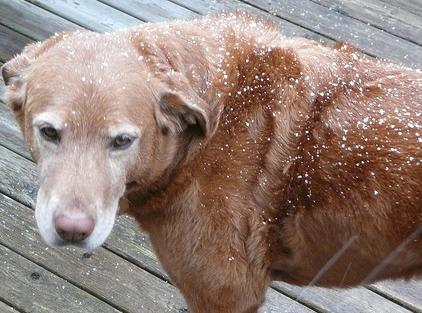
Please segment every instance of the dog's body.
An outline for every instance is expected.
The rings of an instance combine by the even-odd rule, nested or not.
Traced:
[[[192,21],[155,24],[124,30],[113,35],[82,33],[57,36],[40,46],[29,48],[20,56],[6,64],[3,73],[8,88],[7,99],[15,111],[36,159],[44,159],[41,143],[36,143],[30,121],[52,107],[45,106],[50,92],[57,92],[61,98],[72,99],[67,107],[57,104],[52,108],[67,122],[75,113],[73,133],[84,132],[75,125],[82,123],[87,134],[74,136],[68,141],[78,146],[78,151],[61,150],[59,143],[49,155],[73,159],[100,158],[102,165],[117,161],[96,155],[89,146],[81,148],[81,138],[96,138],[95,129],[110,127],[101,121],[106,110],[114,122],[122,119],[142,128],[133,132],[144,141],[131,148],[133,156],[112,163],[110,173],[98,168],[92,174],[111,175],[113,182],[120,186],[107,206],[119,199],[127,212],[134,216],[149,235],[162,264],[187,301],[191,312],[255,313],[264,300],[265,290],[272,278],[302,285],[310,283],[325,286],[350,286],[386,278],[409,277],[422,273],[422,128],[422,73],[363,56],[344,46],[334,49],[303,39],[285,39],[273,27],[242,14],[229,15]],[[65,69],[66,86],[47,78],[61,70],[51,59],[63,60],[84,61],[90,71],[78,67],[78,76]],[[53,201],[43,186],[59,174],[51,174],[41,166],[40,170],[47,178],[41,180],[41,189],[37,207],[38,212],[70,209],[50,205]],[[84,209],[78,191],[74,191],[71,206]],[[101,209],[98,204],[88,212],[99,225]],[[47,226],[43,235],[50,243],[55,243],[54,230]],[[110,64],[109,54],[115,55],[113,66],[105,70],[99,65]],[[111,185],[99,189],[97,196],[116,187]],[[68,56],[69,46],[76,50],[77,59]],[[37,218],[42,233],[42,220],[46,213],[38,213]],[[82,76],[95,81],[87,88]],[[116,173],[118,166],[124,167],[123,174]],[[119,80],[109,78],[120,72]],[[97,245],[87,240],[88,248]],[[46,84],[38,81],[43,74]],[[60,144],[67,143],[63,134]]]

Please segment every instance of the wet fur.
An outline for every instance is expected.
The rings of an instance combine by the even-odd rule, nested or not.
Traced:
[[[273,278],[300,285],[307,285],[346,242],[353,240],[342,255],[315,283],[322,286],[352,286],[381,279],[417,276],[421,274],[422,246],[420,229],[422,225],[422,153],[421,132],[422,74],[365,56],[345,46],[326,47],[304,39],[284,39],[272,25],[240,13],[191,21],[156,24],[120,32],[115,36],[127,36],[136,53],[148,61],[146,68],[154,79],[145,83],[145,72],[137,78],[137,84],[147,84],[152,93],[155,134],[150,139],[156,147],[151,153],[160,163],[139,158],[138,162],[149,164],[147,175],[133,167],[127,177],[127,190],[122,202],[127,213],[135,217],[149,235],[159,258],[172,280],[184,295],[191,313],[207,312],[254,313],[264,301],[265,289]],[[16,87],[9,84],[7,100],[18,113],[18,118],[25,130]],[[387,264],[381,263],[403,242],[407,242]],[[185,106],[186,99],[195,99],[200,111]],[[136,118],[143,121],[153,115],[143,115],[134,108]],[[16,69],[6,64],[3,76]],[[217,27],[220,35],[203,31]],[[168,76],[169,71],[176,71],[180,77]],[[169,89],[171,93],[163,97],[161,91]]]

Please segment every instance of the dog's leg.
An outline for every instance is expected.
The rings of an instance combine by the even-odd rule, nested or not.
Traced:
[[[262,258],[257,255],[257,248],[246,252],[244,242],[235,240],[233,234],[229,234],[214,236],[219,232],[218,228],[213,229],[213,233],[207,238],[207,233],[202,233],[200,239],[186,238],[187,234],[192,235],[183,228],[176,229],[172,227],[172,232],[163,236],[163,233],[158,234],[156,227],[150,235],[151,240],[162,264],[173,282],[182,293],[188,305],[190,313],[255,313],[265,300],[265,292],[270,280],[269,271]],[[256,243],[261,247],[265,247],[264,244]]]
[[[184,296],[189,308],[189,312],[194,313],[255,313],[265,300],[265,292],[270,280],[269,276],[266,271],[255,263],[248,262],[244,259],[229,259],[226,257],[218,257],[215,249],[213,255],[206,247],[203,251],[197,250],[195,255],[189,254],[185,254],[177,256],[179,262],[174,262],[175,255],[172,256],[173,262],[168,262],[164,261],[163,264],[168,272],[174,283],[180,290]],[[223,241],[217,250],[223,250]]]
[[[199,294],[192,296],[194,294],[192,293],[185,295],[185,298],[188,303],[189,313],[257,313],[259,308],[264,302],[264,297],[256,298],[256,295],[245,294],[242,296],[236,295],[233,293],[227,293],[222,295],[220,299],[216,299],[208,294],[199,295]],[[231,298],[234,296],[236,298]]]

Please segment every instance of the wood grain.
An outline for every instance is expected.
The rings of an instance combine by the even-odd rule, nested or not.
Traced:
[[[126,311],[133,312],[176,312],[185,306],[183,301],[176,288],[116,255],[104,248],[98,248],[90,258],[84,258],[82,251],[71,248],[48,248],[39,237],[32,210],[1,194],[0,195],[0,216],[2,216],[0,244],[11,247],[17,252],[32,261],[42,265],[46,269],[61,276],[68,281],[79,287],[89,291],[98,298],[105,300]]]
[[[404,39],[409,40],[420,45],[422,44],[422,17],[408,11],[386,4],[385,1],[377,0],[372,0],[368,1],[362,0],[312,0],[312,1],[325,6],[341,14],[349,16],[379,28]]]
[[[8,60],[21,51],[24,46],[34,41],[28,37],[14,31],[0,24],[0,61],[6,62]]]
[[[186,19],[194,17],[196,14],[190,10],[184,8],[173,3],[168,1],[156,0],[145,0],[141,1],[133,0],[127,0],[123,1],[119,0],[100,0],[101,2],[113,7],[119,10],[137,18],[145,22],[158,22],[175,19]]]
[[[281,282],[273,282],[271,286],[289,295],[294,298],[298,298],[306,304],[324,312],[337,313],[359,313],[366,312],[401,313],[410,312],[410,311],[390,301],[388,301],[383,297],[370,291],[367,289],[362,287],[349,289],[331,289],[315,287],[307,288],[303,288],[286,284]]]
[[[53,13],[77,24],[85,28],[101,32],[113,31],[127,26],[140,24],[139,20],[122,12],[116,10],[100,2],[91,0],[77,1],[47,0],[27,0],[30,2]]]
[[[115,309],[106,303],[96,298],[90,294],[76,287],[65,280],[59,277],[30,261],[4,246],[0,244],[0,297],[5,299],[20,310],[25,312],[42,313],[51,312],[72,313],[76,312],[93,313],[103,312],[106,313],[116,313],[121,311]],[[7,311],[3,311],[0,304],[0,312],[17,312],[12,310]]]
[[[32,4],[22,0],[15,0],[11,1],[5,0],[0,0],[0,23],[6,25],[16,31],[36,40],[41,40],[49,37],[59,30],[71,30],[80,29],[81,27],[62,18],[54,14],[40,8]]]
[[[387,4],[407,11],[418,15],[422,17],[422,5],[420,0],[382,0]]]
[[[308,30],[300,26],[281,19],[274,16],[245,3],[235,0],[221,0],[217,1],[199,0],[192,1],[188,0],[172,0],[172,2],[176,3],[193,11],[203,15],[216,12],[230,10],[228,11],[241,10],[246,11],[256,16],[262,17],[266,19],[271,20],[277,24],[282,34],[291,37],[303,37],[319,41],[332,42],[328,37]]]
[[[422,300],[421,296],[422,292],[422,281],[418,280],[413,280],[409,283],[404,281],[386,281],[378,283],[374,285],[369,286],[369,289],[373,290],[381,294],[386,295],[390,299],[398,303],[407,307],[416,312],[422,313]]]
[[[19,126],[15,123],[14,115],[7,105],[0,101],[0,124],[2,128],[0,135],[0,144],[5,144],[6,147],[16,153],[21,155],[28,159],[31,158],[30,154],[25,145],[23,141]]]
[[[365,52],[371,55],[388,59],[394,62],[408,66],[418,68],[422,66],[422,47],[373,27],[355,19],[338,13],[328,8],[308,0],[287,0],[281,1],[253,0],[245,0],[245,2],[260,8],[270,13],[319,33],[321,33],[333,39],[341,41],[346,41]]]
[[[12,307],[11,307],[5,303],[0,301],[0,312],[5,313],[18,313],[18,311]]]

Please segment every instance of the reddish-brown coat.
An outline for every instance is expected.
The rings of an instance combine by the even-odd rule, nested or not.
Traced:
[[[346,46],[331,48],[303,39],[285,39],[270,25],[239,13],[185,22],[166,23],[120,32],[118,36],[127,36],[139,55],[147,60],[145,70],[153,75],[148,87],[160,105],[154,104],[153,114],[143,114],[132,108],[133,116],[152,126],[151,115],[156,118],[155,133],[149,139],[151,157],[140,158],[138,166],[130,171],[125,203],[127,212],[135,217],[148,234],[165,269],[186,298],[191,312],[252,313],[262,304],[270,279],[279,279],[301,285],[312,283],[324,286],[350,286],[386,278],[409,277],[421,274],[422,251],[420,231],[422,224],[422,145],[421,134],[422,74],[361,55]],[[327,271],[319,272],[344,246],[344,251]],[[144,71],[134,85],[146,84]],[[148,164],[148,176],[140,176],[140,169]],[[11,89],[8,100],[15,108],[14,95]],[[196,105],[185,107],[185,99],[193,100]],[[220,35],[209,34],[216,24]],[[163,98],[161,91],[173,90]],[[195,122],[202,127],[195,130]],[[167,75],[174,70],[178,75]]]

